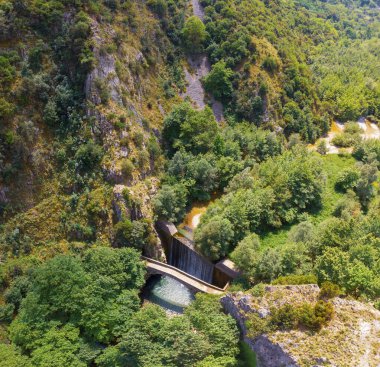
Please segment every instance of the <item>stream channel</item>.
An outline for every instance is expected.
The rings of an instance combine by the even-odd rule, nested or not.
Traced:
[[[178,313],[182,313],[184,308],[191,303],[194,298],[194,292],[186,286],[174,279],[164,275],[165,276],[153,276],[149,278],[143,293],[143,298],[148,301],[159,305],[164,308],[169,312]],[[184,70],[187,86],[186,91],[183,93],[182,98],[189,98],[197,109],[204,109],[206,106],[206,95],[202,83],[202,78],[206,76],[211,70],[210,63],[206,54],[195,54],[188,56],[187,60],[188,66]],[[178,229],[192,232],[199,223],[200,217],[206,210],[209,203],[196,203],[185,219],[184,223]],[[222,104],[211,97],[210,102],[215,118],[219,122],[223,120],[223,108]],[[191,0],[193,15],[199,17],[203,22],[204,18],[204,11],[198,0]],[[202,278],[201,274],[192,274]]]

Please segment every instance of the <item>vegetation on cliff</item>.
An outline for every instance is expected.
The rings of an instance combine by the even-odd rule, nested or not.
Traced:
[[[316,334],[336,320],[329,297],[346,295],[379,305],[380,287],[379,140],[363,140],[356,119],[366,116],[372,124],[380,123],[379,23],[378,4],[372,1],[321,1],[201,0],[205,19],[194,16],[188,0],[0,0],[0,359],[10,367],[155,366],[236,367],[245,364],[239,359],[238,330],[233,318],[223,313],[218,299],[200,294],[181,317],[169,317],[156,305],[141,305],[140,292],[146,279],[141,254],[160,259],[165,257],[153,223],[158,218],[180,223],[192,203],[217,197],[209,207],[194,234],[195,247],[212,261],[230,256],[242,271],[242,277],[231,287],[263,289],[261,283],[291,284],[314,283],[324,284],[322,301],[297,305],[296,309],[277,304],[266,324],[255,323],[266,330],[295,333],[305,329]],[[190,98],[182,99],[191,63],[196,66],[200,56],[209,72],[201,79],[207,102],[222,101],[224,118],[217,121],[212,108],[196,109]],[[334,118],[346,123],[343,132],[332,139],[338,147],[353,147],[344,154],[327,154],[327,147],[322,144],[313,152],[308,145],[327,133]]]

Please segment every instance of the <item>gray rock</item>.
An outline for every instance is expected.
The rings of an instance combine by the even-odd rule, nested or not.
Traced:
[[[247,319],[246,314],[256,312],[260,317],[264,317],[265,312],[266,314],[270,310],[260,310],[261,314],[254,310],[250,305],[251,295],[243,295],[238,293],[236,296],[229,294],[221,298],[221,302],[225,311],[233,317],[237,322],[244,340],[256,354],[259,367],[299,367],[299,365],[279,344],[275,344],[270,341],[266,335],[260,335],[259,337],[252,339],[247,336],[247,329],[245,324]]]

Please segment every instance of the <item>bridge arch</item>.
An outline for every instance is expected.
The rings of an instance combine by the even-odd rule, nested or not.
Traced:
[[[174,278],[187,286],[196,292],[200,292],[219,295],[224,293],[227,288],[229,284],[227,284],[223,289],[203,281],[195,277],[190,275],[183,271],[177,268],[172,266],[150,258],[142,257],[145,262],[147,269],[150,274],[156,274],[167,275]]]

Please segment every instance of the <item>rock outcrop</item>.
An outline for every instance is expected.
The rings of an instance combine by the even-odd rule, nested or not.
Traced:
[[[263,296],[256,297],[251,294],[240,292],[224,296],[221,301],[225,311],[233,316],[239,325],[244,340],[256,354],[259,367],[304,367],[308,366],[353,367],[380,367],[380,313],[370,305],[353,300],[335,298],[331,300],[334,307],[334,318],[321,331],[313,333],[307,330],[274,331],[251,338],[246,322],[251,313],[256,313],[261,319],[269,316],[271,307],[277,307],[287,304],[296,305],[305,302],[315,303],[318,298],[319,290],[318,285],[304,285],[300,286],[266,286]]]

